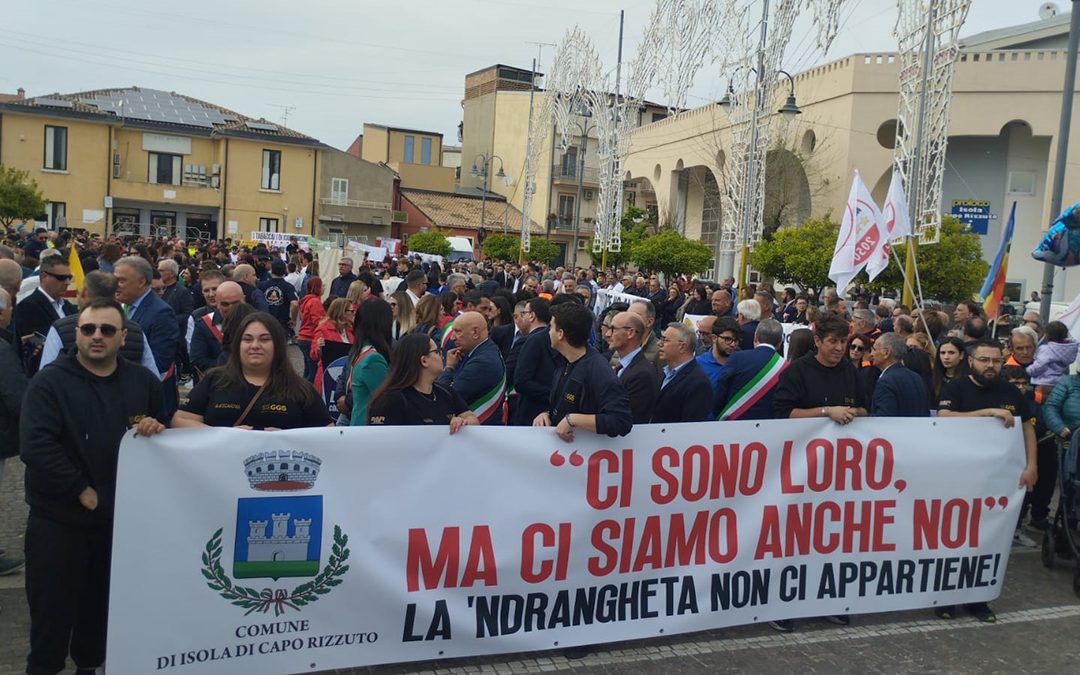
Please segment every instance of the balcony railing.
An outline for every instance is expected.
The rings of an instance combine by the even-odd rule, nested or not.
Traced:
[[[391,210],[393,206],[389,203],[385,203],[359,200],[355,200],[331,196],[333,197],[323,197],[319,200],[322,205],[351,207],[356,208],[365,208],[377,210]]]
[[[563,180],[573,182],[577,182],[579,173],[582,169],[578,164],[569,164],[558,163],[553,164],[552,173],[555,180]],[[590,183],[594,184],[598,183],[599,168],[595,167],[585,166],[583,176],[583,183]]]
[[[570,216],[563,217],[562,216],[549,220],[549,225],[552,230],[561,230],[572,231],[574,226],[574,218]],[[589,220],[582,220],[579,232],[583,232],[587,230],[591,232],[593,227],[593,222],[590,218]]]

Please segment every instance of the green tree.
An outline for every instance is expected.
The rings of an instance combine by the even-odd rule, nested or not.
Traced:
[[[451,253],[453,249],[449,241],[441,232],[434,230],[420,232],[410,235],[406,243],[409,251],[442,256],[447,256]]]
[[[531,260],[549,264],[557,258],[560,253],[560,249],[558,245],[546,238],[532,237],[530,240],[530,250],[526,257]]]
[[[517,235],[503,234],[499,233],[497,234],[491,234],[486,237],[482,246],[482,251],[486,257],[493,260],[514,261],[518,260],[520,248],[520,237]]]
[[[978,292],[988,272],[989,266],[983,258],[979,235],[970,232],[956,218],[943,214],[940,240],[937,244],[918,246],[916,256],[923,297],[950,303],[969,300]],[[891,258],[889,266],[867,287],[875,289],[903,287],[903,278],[895,257]],[[896,251],[901,262],[905,260],[903,247]],[[866,275],[863,271],[858,278],[866,282]]]
[[[710,248],[699,241],[689,240],[672,229],[663,229],[658,234],[644,238],[632,246],[630,253],[632,261],[646,269],[663,272],[669,278],[678,274],[699,272],[707,267],[712,255]]]
[[[7,230],[16,220],[28,221],[45,212],[46,208],[45,198],[34,180],[30,176],[28,172],[10,167],[0,166],[0,224]]]
[[[632,251],[635,245],[646,237],[650,228],[655,229],[655,224],[648,222],[648,211],[633,205],[628,205],[625,210],[620,220],[621,234],[621,246],[619,252],[608,252],[607,261],[609,266],[614,267],[624,266],[632,260]]]
[[[772,278],[781,283],[792,283],[807,288],[819,289],[831,283],[828,278],[828,272],[840,225],[834,223],[827,217],[816,219],[807,219],[800,227],[780,229],[756,245],[750,256],[751,266],[766,277]]]

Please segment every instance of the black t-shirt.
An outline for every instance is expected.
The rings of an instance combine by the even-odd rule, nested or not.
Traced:
[[[835,367],[823,366],[812,352],[792,362],[781,374],[774,399],[774,411],[777,418],[787,419],[793,409],[808,409],[832,406],[844,406],[868,408],[864,385],[855,366],[846,358]]]
[[[989,408],[1006,409],[1027,423],[1034,423],[1034,413],[1028,400],[1018,388],[1003,379],[998,379],[988,386],[983,386],[972,381],[970,376],[953,379],[942,387],[938,408],[943,411],[968,412]]]
[[[297,299],[295,287],[284,279],[275,277],[268,282],[264,289],[264,296],[269,308],[269,313],[279,320],[283,325],[287,325],[291,318],[291,302]]]
[[[411,387],[405,389],[389,391],[380,396],[369,409],[369,425],[376,426],[421,425],[437,425],[448,424],[451,418],[468,410],[468,406],[460,395],[435,384],[431,395],[426,395]]]
[[[215,373],[203,379],[191,390],[188,401],[180,406],[181,410],[202,416],[205,424],[215,427],[232,427],[258,391],[258,386],[248,383],[244,387],[228,386],[222,382],[220,374]],[[272,398],[264,392],[242,421],[242,425],[249,425],[258,431],[270,427],[285,429],[326,426],[332,422],[323,401],[308,383],[312,401],[304,407],[298,397],[288,401]]]

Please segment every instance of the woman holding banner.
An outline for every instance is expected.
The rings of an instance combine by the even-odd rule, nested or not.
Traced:
[[[255,312],[245,316],[231,336],[228,362],[224,366],[210,370],[191,392],[188,401],[173,415],[171,427],[175,428],[236,427],[251,430],[277,430],[331,425],[331,421],[323,402],[309,383],[296,373],[287,357],[287,336],[281,323],[267,313]]]
[[[480,425],[479,418],[470,410],[461,396],[434,383],[444,369],[441,350],[433,339],[422,333],[406,335],[397,344],[392,355],[389,373],[384,383],[372,396],[368,407],[369,423],[374,426],[409,425],[435,425],[448,424],[451,435],[466,425]]]

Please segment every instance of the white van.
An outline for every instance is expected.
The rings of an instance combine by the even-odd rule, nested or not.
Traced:
[[[472,239],[470,237],[456,236],[446,237],[453,249],[447,258],[448,262],[453,263],[461,261],[467,262],[475,260],[475,256]]]

